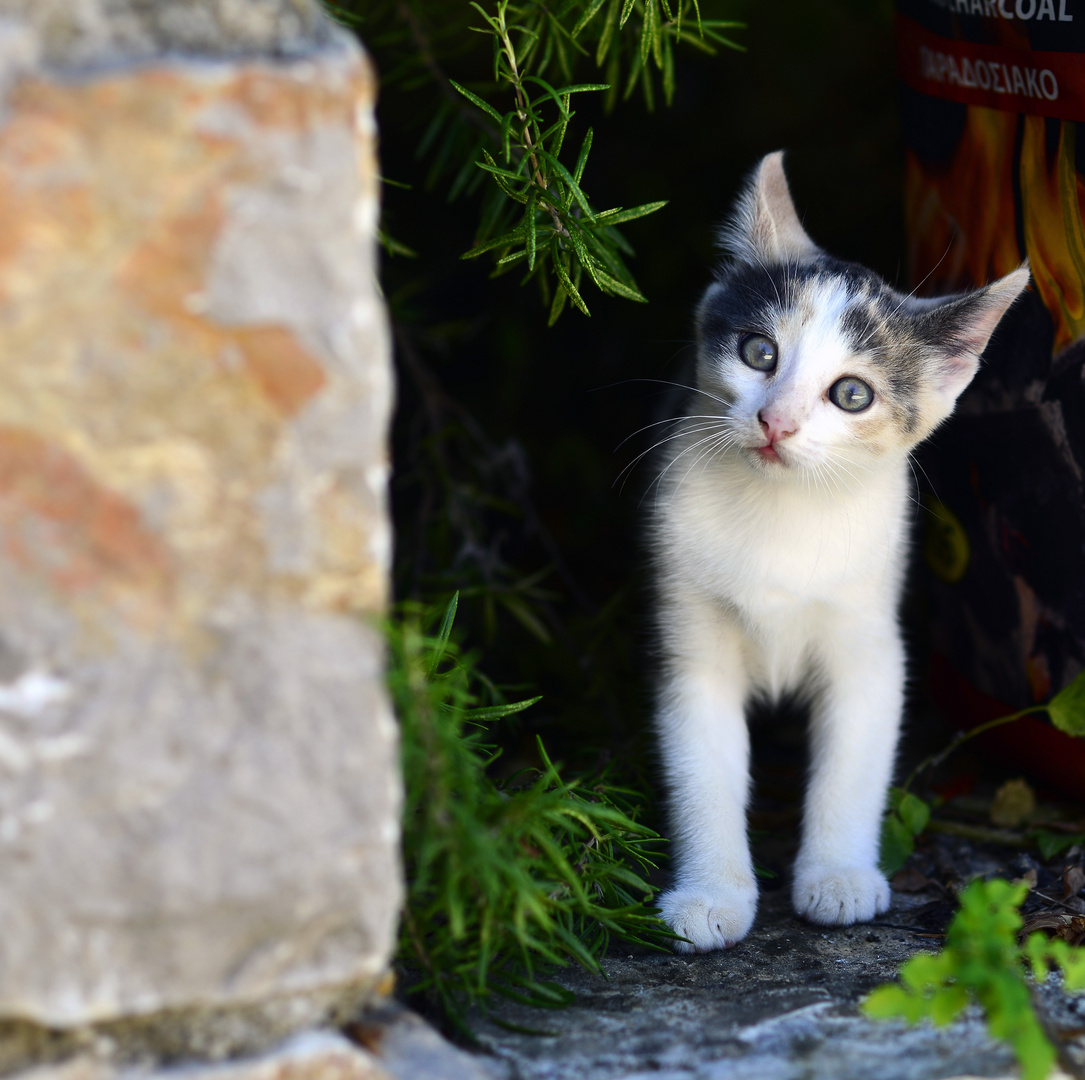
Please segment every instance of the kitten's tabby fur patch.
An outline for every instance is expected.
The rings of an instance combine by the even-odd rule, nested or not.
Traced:
[[[675,882],[660,900],[666,921],[690,943],[679,951],[726,948],[747,935],[756,913],[757,891],[746,836],[749,748],[744,711],[753,697],[798,693],[811,702],[812,763],[791,897],[798,913],[827,926],[869,920],[889,906],[889,887],[877,868],[879,831],[902,712],[905,662],[897,620],[911,516],[909,454],[953,409],[998,322],[1029,281],[1027,266],[972,294],[924,301],[894,291],[872,271],[828,256],[813,244],[798,221],[778,152],[763,159],[740,198],[722,240],[731,254],[697,308],[697,388],[665,447],[650,525],[656,573],[662,666],[657,693],[657,724],[670,796],[677,855]]]

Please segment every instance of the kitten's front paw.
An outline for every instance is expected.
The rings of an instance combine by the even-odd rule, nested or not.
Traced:
[[[756,887],[719,886],[710,889],[678,888],[664,893],[659,899],[663,919],[676,933],[690,940],[674,942],[675,951],[684,953],[703,952],[729,948],[746,936],[756,915],[757,895]]]
[[[822,925],[848,925],[872,920],[875,916],[888,910],[890,899],[889,885],[882,874],[875,869],[854,868],[838,869],[816,867],[808,870],[796,871],[792,894],[795,910],[810,921]]]

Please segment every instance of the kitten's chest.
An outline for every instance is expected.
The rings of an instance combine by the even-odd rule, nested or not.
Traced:
[[[726,490],[703,489],[676,507],[677,568],[686,581],[757,618],[781,616],[812,604],[851,605],[895,603],[900,581],[906,537],[902,492],[885,485],[858,498],[804,491],[772,490],[762,498],[729,498]]]

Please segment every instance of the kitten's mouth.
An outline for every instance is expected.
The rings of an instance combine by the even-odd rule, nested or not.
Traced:
[[[774,445],[770,443],[763,446],[754,448],[754,451],[757,457],[764,461],[784,465],[783,460],[775,449]]]

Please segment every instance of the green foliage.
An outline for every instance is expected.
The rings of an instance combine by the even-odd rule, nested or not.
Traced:
[[[1071,683],[1058,693],[1054,699],[1044,706],[1054,726],[1058,729],[1072,736],[1085,737],[1085,669]]]
[[[401,727],[406,796],[403,839],[408,883],[397,964],[411,974],[411,992],[432,995],[452,1025],[466,1032],[466,1010],[496,993],[540,1007],[567,1005],[569,992],[541,977],[546,970],[574,961],[596,972],[611,935],[655,946],[672,937],[645,905],[654,893],[642,875],[653,866],[651,848],[660,837],[635,821],[635,796],[601,778],[591,783],[563,780],[539,743],[540,766],[498,784],[489,771],[497,755],[489,740],[489,724],[532,706],[537,698],[507,704],[490,688],[491,705],[480,704],[480,685],[485,685],[473,655],[463,653],[450,637],[458,598],[452,599],[435,634],[424,629],[435,620],[413,607],[391,627],[391,687]]]
[[[1047,1076],[1056,1054],[1038,1019],[1023,972],[1026,961],[1035,979],[1044,980],[1050,967],[1062,968],[1067,989],[1085,989],[1085,951],[1037,933],[1030,935],[1023,948],[1016,938],[1023,924],[1017,909],[1027,893],[1028,886],[994,880],[974,882],[960,894],[961,907],[947,931],[945,948],[939,954],[918,954],[902,966],[899,984],[887,984],[875,989],[863,1002],[863,1012],[874,1018],[902,1018],[913,1024],[925,1018],[939,1025],[949,1024],[973,1000],[985,1010],[990,1035],[1009,1043],[1021,1064],[1023,1080],[1040,1080]]]
[[[1055,833],[1043,828],[1035,828],[1031,834],[1042,856],[1046,860],[1077,844],[1085,844],[1085,833]]]
[[[582,185],[595,132],[589,126],[579,138],[574,155],[565,142],[574,118],[573,95],[605,94],[610,107],[621,84],[627,99],[639,85],[649,108],[654,107],[657,79],[668,105],[675,95],[675,48],[680,42],[712,54],[720,47],[739,48],[724,32],[742,25],[728,20],[702,18],[699,0],[511,0],[455,5],[443,0],[439,16],[425,0],[399,0],[394,10],[381,3],[369,12],[338,4],[332,11],[365,32],[372,26],[380,42],[397,31],[413,38],[404,49],[417,55],[384,76],[385,92],[399,80],[412,86],[427,78],[445,92],[420,143],[420,154],[432,156],[429,183],[447,182],[450,199],[477,189],[476,176],[487,175],[493,183],[483,204],[475,245],[462,256],[470,259],[490,252],[496,261],[494,276],[515,270],[539,284],[552,325],[568,302],[586,316],[590,313],[581,291],[587,278],[604,294],[641,302],[645,300],[624,260],[634,252],[618,227],[662,208],[666,201],[595,211]],[[472,30],[491,39],[492,78],[453,79],[439,66],[431,37],[422,27],[437,20],[452,24],[467,38]],[[603,72],[605,80],[576,81],[584,67]],[[408,252],[403,245],[386,237],[389,254]],[[461,24],[467,12],[475,19],[472,25]],[[447,25],[441,36],[454,42]]]
[[[925,801],[902,788],[893,787],[889,792],[890,807],[883,819],[880,850],[880,867],[887,876],[895,874],[904,864],[907,858],[914,851],[915,837],[921,834],[929,822],[931,809]]]
[[[945,749],[925,759],[912,770],[902,787],[890,789],[890,805],[882,824],[880,852],[880,867],[889,876],[901,868],[914,849],[914,838],[921,834],[930,820],[931,806],[908,790],[916,777],[926,769],[939,764],[965,742],[992,729],[1038,712],[1047,712],[1056,728],[1073,737],[1085,737],[1085,669],[1048,703],[1029,707],[1012,714],[989,721],[958,735]],[[1081,834],[1058,835],[1037,828],[1031,834],[1046,859],[1075,843],[1085,841]]]

